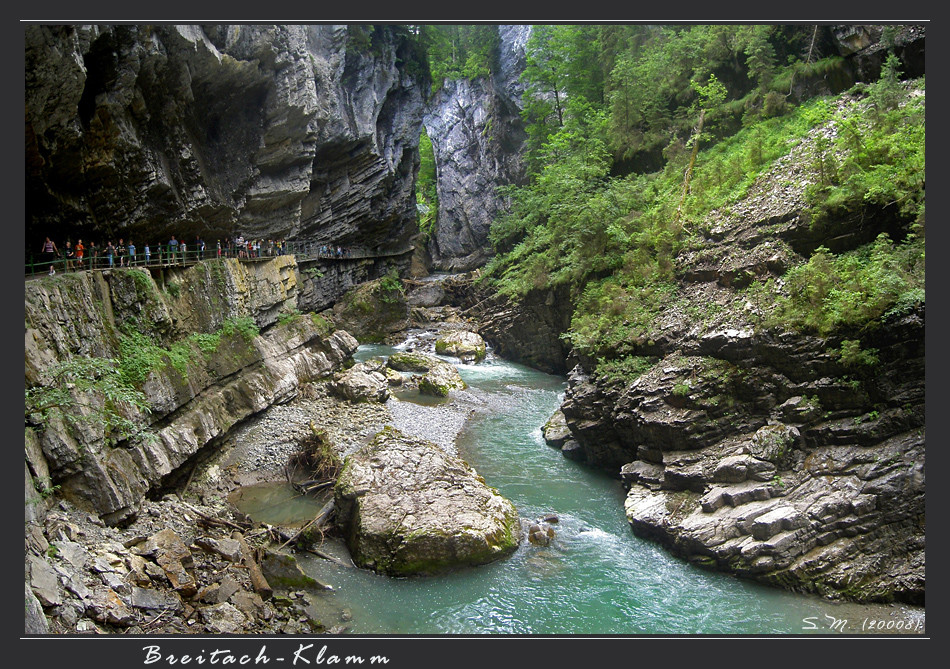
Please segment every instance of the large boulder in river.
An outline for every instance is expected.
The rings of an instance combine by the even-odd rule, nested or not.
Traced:
[[[486,356],[486,345],[481,336],[474,332],[463,330],[456,330],[440,336],[435,343],[436,354],[454,356],[467,363],[478,362]]]
[[[446,397],[450,391],[463,389],[467,387],[455,366],[430,355],[411,352],[402,352],[391,355],[388,362],[389,367],[398,371],[410,372],[423,375],[418,381],[419,392],[439,397]]]
[[[484,564],[508,555],[516,549],[521,540],[520,520],[514,505],[484,483],[483,479],[465,462],[448,454],[433,443],[406,435],[388,426],[369,444],[347,458],[335,488],[335,500],[339,522],[343,528],[355,564],[391,575],[430,574],[457,567]]]
[[[373,364],[363,363],[358,363],[349,369],[335,375],[329,387],[334,394],[353,402],[385,402],[389,397],[389,382],[386,375]]]

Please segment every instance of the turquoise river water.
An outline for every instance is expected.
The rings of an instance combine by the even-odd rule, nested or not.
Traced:
[[[778,590],[720,573],[703,570],[669,554],[656,543],[634,536],[623,512],[624,491],[617,478],[567,459],[544,443],[540,429],[559,405],[566,385],[563,379],[491,356],[477,365],[458,365],[470,388],[453,400],[476,410],[457,439],[458,454],[516,506],[522,518],[530,520],[552,512],[558,515],[557,536],[551,547],[537,547],[525,541],[513,556],[491,564],[433,577],[392,578],[355,568],[338,566],[317,558],[304,561],[306,570],[335,589],[318,598],[329,611],[346,610],[347,632],[367,634],[818,634],[859,633],[868,620],[892,621],[922,631],[924,609],[898,606],[867,606],[840,604]],[[361,346],[357,359],[389,354],[395,349],[379,346]]]

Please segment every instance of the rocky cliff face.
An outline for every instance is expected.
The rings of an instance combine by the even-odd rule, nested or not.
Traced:
[[[83,237],[98,240],[122,236],[141,242],[193,237],[304,238],[373,250],[406,247],[416,228],[413,186],[423,107],[420,84],[407,68],[416,56],[395,27],[380,27],[358,48],[348,26],[196,26],[75,26],[31,25],[26,27],[26,87],[27,241]]]
[[[526,135],[520,117],[522,88],[518,80],[524,68],[524,50],[531,26],[499,26],[500,46],[499,71],[490,78],[446,80],[427,108],[424,122],[434,150],[437,175],[438,213],[437,226],[429,247],[435,269],[450,271],[466,271],[482,265],[492,255],[487,234],[492,221],[504,203],[494,190],[499,186],[523,181],[522,146]]]
[[[97,390],[79,395],[72,413],[92,419],[70,423],[57,417],[38,425],[34,417],[27,416],[26,457],[30,473],[39,487],[59,486],[62,495],[113,524],[133,518],[143,497],[209,443],[224,435],[232,426],[271,405],[294,397],[300,383],[330,375],[357,347],[356,340],[342,330],[331,335],[323,322],[296,313],[298,274],[291,256],[260,262],[214,261],[157,275],[163,290],[147,272],[139,269],[80,273],[30,282],[27,292],[25,366],[27,388],[51,387],[50,371],[58,362],[94,358],[126,361],[147,349],[155,351],[156,360],[141,372],[140,386],[151,407],[150,415],[125,411],[146,428],[145,437],[112,439],[98,417],[106,396]]]

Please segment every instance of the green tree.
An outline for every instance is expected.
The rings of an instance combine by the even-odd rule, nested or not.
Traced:
[[[421,132],[419,145],[420,165],[416,183],[416,199],[419,218],[419,228],[426,240],[430,238],[434,230],[437,220],[438,203],[436,170],[434,152],[431,140],[423,127]]]
[[[760,90],[765,93],[774,75],[775,61],[775,50],[769,40],[773,31],[773,26],[765,25],[748,26],[744,35],[745,41],[744,52],[747,57],[746,62],[748,69],[748,76],[755,81]]]

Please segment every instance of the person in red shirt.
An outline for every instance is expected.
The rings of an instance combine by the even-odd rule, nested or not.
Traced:
[[[74,248],[75,257],[77,265],[80,270],[83,269],[83,259],[85,247],[83,244],[81,239],[79,239],[76,244]]]

